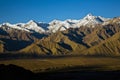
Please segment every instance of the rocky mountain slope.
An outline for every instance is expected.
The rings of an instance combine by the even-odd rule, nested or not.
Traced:
[[[0,28],[0,39],[3,43],[4,41],[4,49],[7,51],[15,51],[25,47],[38,40],[39,38],[40,40],[43,36],[47,36],[47,34],[42,34],[35,32],[37,33],[31,33],[23,30],[19,30],[15,28],[10,28],[12,27],[8,28],[8,26],[3,26],[1,27]]]
[[[115,56],[119,56],[120,52],[119,49],[120,49],[119,45],[120,31],[120,19],[119,17],[111,19],[98,16],[94,16],[90,14],[89,14],[82,19],[78,20],[70,20],[70,19],[63,21],[55,20],[49,23],[38,23],[34,21],[30,21],[26,24],[15,24],[10,26],[7,24],[6,26],[6,23],[2,24],[0,28],[0,41],[1,39],[0,48],[0,52],[15,52],[27,54],[49,55],[72,55],[76,54],[83,55],[99,55],[110,56],[114,55]]]
[[[98,46],[104,43],[107,43],[107,40],[114,39],[114,36],[117,35],[118,37],[119,38],[120,26],[119,22],[116,22],[119,21],[119,18],[115,18],[117,19],[110,20],[108,24],[104,25],[101,24],[97,25],[99,24],[93,25],[96,27],[88,27],[82,26],[79,28],[71,28],[67,30],[63,31],[59,31],[55,33],[50,35],[50,36],[43,38],[37,42],[21,50],[21,52],[28,53],[28,52],[30,53],[49,54],[55,55],[72,54],[90,55],[100,55],[98,54],[105,55],[109,55],[107,54],[115,55],[120,52],[114,52],[115,48],[112,49],[115,45],[113,44],[113,46],[108,45],[107,47],[111,47],[109,48],[114,51],[110,52],[109,51],[111,50],[108,50],[101,46],[97,48],[97,46]],[[115,38],[114,42],[116,45],[117,46],[116,47],[120,45],[116,43],[117,41]],[[118,21],[112,22],[110,21],[113,21],[116,20]],[[33,50],[33,47],[37,47],[35,48]],[[95,50],[98,49],[98,51]],[[118,49],[119,51],[119,48]]]
[[[110,38],[101,43],[100,44],[93,47],[92,47],[86,51],[85,52],[86,55],[100,55],[113,56],[113,55],[120,56],[120,32],[118,33],[117,33]]]

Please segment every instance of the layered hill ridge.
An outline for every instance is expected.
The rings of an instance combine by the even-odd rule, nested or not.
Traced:
[[[82,53],[85,53],[87,55],[102,55],[106,56],[104,55],[109,56],[114,56],[112,55],[116,56],[120,56],[120,32],[117,33],[108,39],[97,45],[92,47]]]
[[[40,39],[44,36],[47,36],[47,34],[32,33],[27,32],[22,30],[14,29],[16,28],[11,28],[7,29],[7,26],[3,26],[1,27],[0,28],[0,40],[4,42],[4,49],[7,51],[15,51],[20,50],[20,49],[25,47],[36,41]]]
[[[85,27],[83,26],[79,28],[72,28],[64,31],[60,31],[50,35],[49,37],[42,38],[41,40],[27,47],[26,48],[21,50],[21,52],[30,53],[36,53],[49,54],[56,55],[71,54],[90,55],[102,55],[106,56],[115,55],[119,55],[119,43],[118,39],[120,36],[119,34],[120,30],[120,24],[115,22],[113,23],[112,24],[110,20],[110,23],[105,25],[94,25],[97,26],[93,28],[89,27]],[[106,46],[102,46],[106,44],[109,44]],[[33,47],[38,47],[33,49],[32,49]],[[113,40],[113,41],[110,40],[114,39]],[[114,18],[113,20],[115,20]],[[116,37],[118,38],[115,38]]]
[[[120,33],[120,18],[112,18],[114,19],[105,18],[98,16],[94,16],[90,14],[87,15],[87,16],[80,20],[73,20],[67,19],[69,20],[63,21],[55,20],[48,24],[47,23],[41,24],[43,23],[38,23],[34,21],[29,21],[26,26],[26,24],[19,25],[17,24],[20,28],[23,28],[23,26],[26,30],[17,29],[15,26],[2,25],[0,28],[0,41],[1,39],[0,48],[0,52],[2,53],[14,51],[18,53],[28,54],[47,55],[79,55],[95,55],[114,56],[119,56],[120,52],[119,49],[120,49],[119,45],[120,45],[119,41]]]
[[[68,38],[70,38],[67,34],[69,33],[66,34],[62,32],[58,32],[54,34],[53,34],[46,38],[44,38],[34,44],[31,45],[22,50],[21,50],[24,54],[25,52],[32,53],[38,53],[36,52],[44,54],[61,55],[66,54],[71,54],[71,52],[76,50],[79,51],[86,49],[86,48],[87,47],[82,44],[78,44],[77,42],[70,39]],[[33,47],[37,47],[33,49],[32,50]],[[72,35],[71,38],[73,38]]]

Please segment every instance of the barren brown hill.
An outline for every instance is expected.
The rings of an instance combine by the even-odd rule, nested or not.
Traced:
[[[58,32],[54,34],[53,34],[48,37],[44,38],[37,42],[29,46],[24,49],[23,49],[19,52],[28,53],[36,53],[47,54],[51,55],[50,54],[54,55],[58,55],[71,54],[71,52],[76,50],[77,51],[81,51],[87,48],[84,44],[80,44],[73,40],[69,39],[69,37],[62,32]]]
[[[64,31],[57,31],[56,33],[52,33],[47,36],[45,36],[45,34],[30,33],[16,30],[12,30],[10,29],[6,31],[6,29],[1,29],[0,31],[2,31],[0,35],[1,41],[4,41],[5,43],[5,50],[11,51],[16,51],[19,53],[31,54],[46,55],[70,55],[77,54],[84,55],[88,54],[97,55],[107,55],[105,56],[115,55],[120,53],[119,48],[119,40],[120,24],[119,22],[120,18],[114,18],[102,24],[97,24],[93,26],[82,26],[79,28],[70,28]],[[3,50],[2,48],[1,50]],[[12,44],[13,43],[15,44]]]
[[[117,47],[119,46],[118,41],[114,36],[117,36],[115,37],[119,38],[120,26],[120,25],[117,21],[118,19],[116,18],[111,21],[111,20],[104,25],[98,24],[94,27],[80,26],[82,27],[73,29],[72,28],[65,31],[60,31],[53,34],[52,34],[48,37],[43,38],[37,42],[21,50],[20,52],[28,53],[32,53],[47,54],[57,55],[70,54],[80,54],[84,55],[88,54],[97,55],[97,54],[104,55],[115,55],[119,53],[119,48],[118,48],[114,50],[113,47]],[[111,42],[111,45],[108,45],[107,48],[107,49],[102,46],[100,46],[99,45],[103,44],[108,44],[109,42],[109,40],[113,40],[115,41]],[[99,47],[97,48],[97,47],[98,45]],[[94,49],[95,47],[95,50],[92,50]],[[97,51],[96,50],[97,49]]]
[[[47,36],[45,34],[33,33],[28,32],[16,29],[11,28],[7,29],[9,28],[7,26],[4,26],[0,27],[0,40],[4,42],[5,42],[4,47],[5,51],[4,49],[5,53],[7,50],[7,52],[12,51],[16,51],[26,47],[27,46],[36,41],[39,39],[40,39],[44,36]]]
[[[82,53],[85,53],[87,55],[97,55],[110,56],[120,56],[120,32],[117,33],[108,39],[97,45],[92,47],[87,50],[86,50]]]

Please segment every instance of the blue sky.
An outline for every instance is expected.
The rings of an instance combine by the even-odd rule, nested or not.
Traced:
[[[92,13],[93,15],[100,16],[108,17],[112,18],[113,17],[120,16],[120,0],[0,0],[0,23],[7,22],[13,23],[24,22],[22,23],[27,22],[32,19],[33,20],[41,22],[41,21],[45,22],[49,22],[53,20],[54,19],[64,20],[67,19],[78,19],[82,18],[89,13]]]

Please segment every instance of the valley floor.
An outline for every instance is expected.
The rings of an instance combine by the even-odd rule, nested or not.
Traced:
[[[29,59],[18,59],[4,60],[0,60],[0,64],[4,64],[7,65],[12,64],[23,68],[32,72],[36,76],[34,80],[81,80],[79,79],[86,80],[114,80],[120,80],[120,76],[119,78],[120,72],[120,58],[118,57],[82,57],[76,56],[78,57],[63,57],[51,58]]]
[[[59,57],[43,58],[37,59],[39,58],[35,59],[36,58],[32,59],[14,59],[4,60],[0,60],[0,64],[4,64],[8,65],[9,64],[13,64],[24,68],[34,72],[42,72],[40,71],[44,72],[43,71],[52,70],[66,68],[70,67],[68,68],[77,67],[75,66],[80,67],[78,66],[83,67],[93,67],[93,66],[97,69],[101,68],[100,69],[106,68],[104,69],[107,70],[108,69],[113,70],[119,70],[120,68],[120,58],[118,57],[81,57],[77,56],[73,57],[69,56],[71,57]]]

